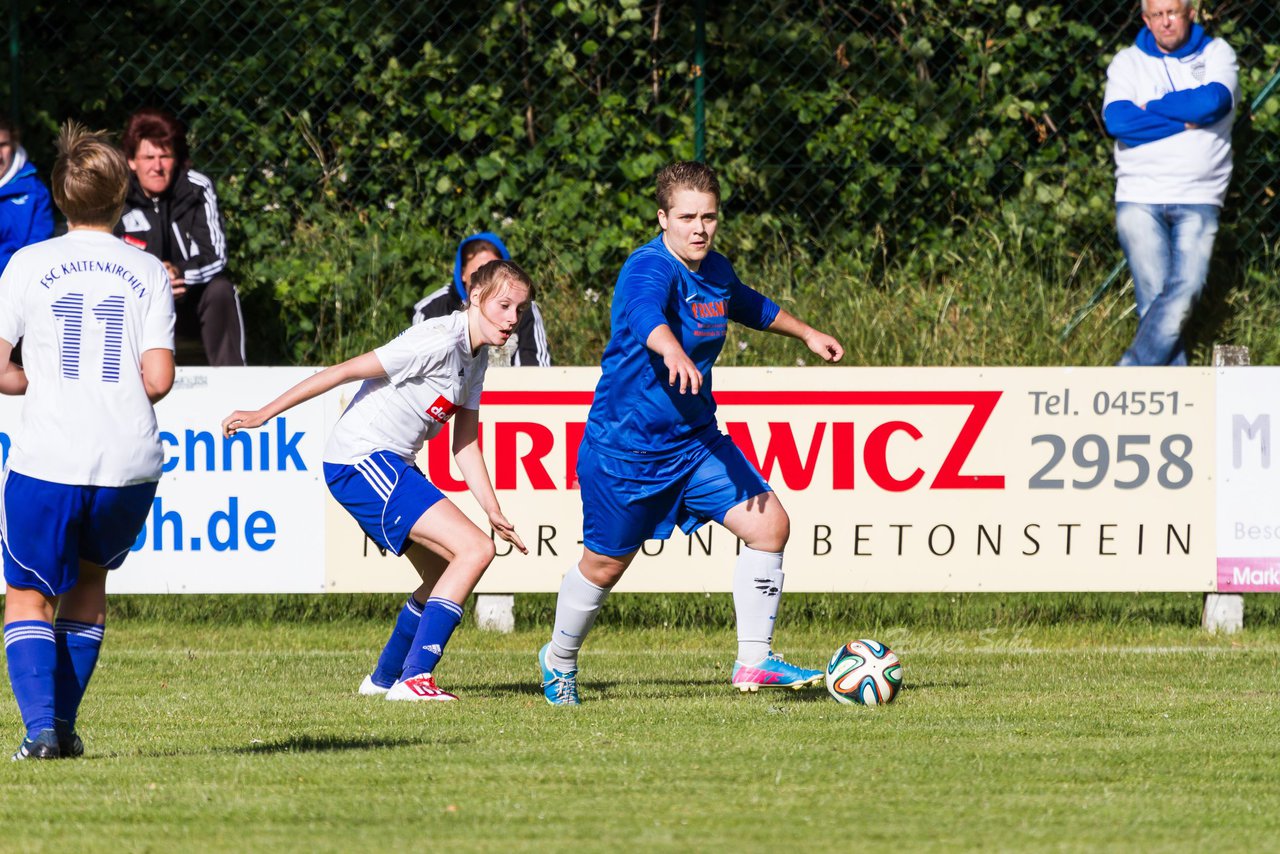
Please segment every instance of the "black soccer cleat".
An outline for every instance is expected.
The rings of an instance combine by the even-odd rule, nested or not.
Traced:
[[[56,732],[53,728],[47,728],[39,733],[35,739],[25,738],[22,744],[12,757],[12,761],[18,761],[30,759],[57,759],[62,757]]]
[[[55,730],[61,758],[77,758],[82,756],[84,752],[84,745],[82,740],[66,721],[55,719]]]

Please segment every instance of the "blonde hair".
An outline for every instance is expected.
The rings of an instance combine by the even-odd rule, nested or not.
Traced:
[[[52,194],[55,203],[71,224],[113,227],[122,213],[129,184],[129,169],[124,156],[110,141],[106,131],[90,131],[78,122],[69,119],[62,127],[56,144],[58,153],[52,173]]]
[[[483,265],[471,275],[467,301],[469,305],[480,304],[500,291],[503,286],[521,285],[528,289],[529,294],[528,299],[532,302],[534,295],[534,285],[528,274],[514,262],[505,260],[493,260]]]

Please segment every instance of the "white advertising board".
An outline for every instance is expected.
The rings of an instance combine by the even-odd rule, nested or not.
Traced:
[[[974,369],[814,367],[778,369],[716,369],[715,384],[720,424],[767,477],[791,516],[791,539],[786,554],[787,588],[794,591],[1060,591],[1213,590],[1214,581],[1213,476],[1213,372],[1208,369]],[[598,371],[592,368],[491,370],[481,410],[485,454],[503,507],[532,550],[526,557],[499,545],[499,555],[480,585],[484,592],[551,591],[581,551],[581,509],[573,473],[575,456]],[[714,523],[694,533],[648,543],[617,589],[652,591],[728,591],[737,542]],[[405,561],[379,555],[332,506],[328,515],[327,590],[405,590],[416,578]],[[482,519],[450,461],[444,434],[423,452],[418,464],[479,523]]]
[[[1272,464],[1272,425],[1280,426],[1280,368],[1268,367],[1219,368],[1217,382],[1217,469],[1219,478],[1217,508],[1218,545],[1217,556],[1217,589],[1223,592],[1280,591],[1280,460]]]
[[[325,427],[323,401],[305,403],[256,431],[247,431],[228,441],[220,437],[220,420],[233,409],[260,406],[311,373],[311,369],[268,368],[178,369],[173,391],[156,407],[166,465],[148,520],[124,566],[109,577],[109,593],[321,592],[324,588],[322,517],[327,492],[320,467]],[[0,450],[6,456],[21,417],[21,397],[0,399]],[[91,416],[86,415],[85,429],[92,429]]]
[[[721,426],[767,477],[791,515],[791,538],[786,554],[787,588],[794,591],[1211,591],[1218,582],[1221,556],[1276,561],[1266,536],[1233,542],[1237,528],[1268,530],[1266,496],[1276,494],[1269,470],[1231,470],[1232,495],[1218,497],[1217,538],[1234,549],[1220,553],[1215,542],[1215,464],[1226,472],[1232,450],[1225,444],[1215,456],[1215,372],[1209,369],[1017,368],[980,369],[811,367],[778,369],[717,368],[715,386]],[[235,408],[259,407],[313,371],[281,368],[185,369],[158,409],[167,463],[151,516],[124,568],[111,577],[112,592],[251,592],[406,591],[417,583],[408,561],[379,553],[329,495],[321,474],[324,441],[355,386],[339,389],[228,441],[217,433],[222,416]],[[483,452],[503,507],[531,549],[523,556],[499,542],[499,555],[481,583],[481,592],[553,591],[581,551],[581,506],[573,466],[598,372],[593,367],[491,370],[481,410]],[[654,591],[728,591],[737,541],[714,522],[691,534],[648,543],[618,589]],[[1259,420],[1280,403],[1280,382],[1271,382],[1270,403],[1260,409],[1254,384],[1241,379],[1236,403],[1219,403],[1216,418],[1245,418],[1240,451],[1246,460],[1261,453]],[[484,521],[452,462],[447,431],[423,450],[419,465],[478,525]],[[0,452],[7,453],[22,400],[0,400]]]

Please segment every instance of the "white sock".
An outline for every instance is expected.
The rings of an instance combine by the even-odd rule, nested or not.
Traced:
[[[782,568],[782,553],[757,551],[744,545],[735,566],[733,582],[733,598],[735,607],[738,639],[738,662],[752,666],[762,661],[770,654],[774,626],[779,607],[784,575]]]
[[[593,584],[583,576],[578,566],[574,565],[564,578],[558,596],[551,643],[547,653],[547,662],[553,669],[564,672],[576,670],[579,650],[610,590]]]

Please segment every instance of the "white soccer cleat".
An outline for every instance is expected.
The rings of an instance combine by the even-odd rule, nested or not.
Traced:
[[[376,684],[372,678],[372,673],[365,677],[358,690],[359,695],[369,696],[382,695],[387,693],[390,689]]]
[[[390,701],[453,701],[459,699],[454,695],[438,688],[432,674],[424,673],[398,682],[389,689],[386,694],[386,699]]]

